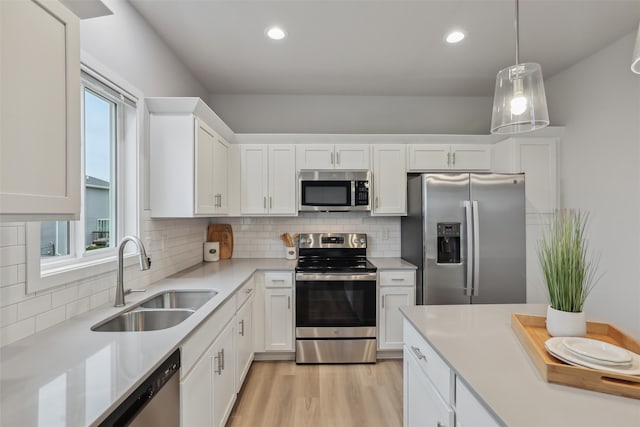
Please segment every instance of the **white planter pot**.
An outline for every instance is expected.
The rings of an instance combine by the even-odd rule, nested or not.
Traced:
[[[549,305],[547,311],[546,325],[548,333],[552,336],[561,337],[582,337],[586,335],[586,316],[584,312],[575,313],[556,310]]]

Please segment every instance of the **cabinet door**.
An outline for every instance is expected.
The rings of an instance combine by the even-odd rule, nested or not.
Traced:
[[[214,197],[215,213],[220,214],[227,214],[229,209],[228,184],[228,146],[226,142],[215,133],[215,139],[213,151],[213,193]]]
[[[201,122],[196,119],[196,149],[195,153],[196,159],[195,192],[196,196],[195,203],[195,214],[212,214],[216,212],[216,199],[213,186],[214,178],[214,152],[216,143],[213,131]]]
[[[293,301],[291,288],[266,288],[264,293],[265,297],[265,351],[293,351]]]
[[[267,210],[268,183],[266,178],[268,169],[267,149],[265,145],[242,145],[241,149],[241,214],[265,214]]]
[[[296,181],[295,148],[291,145],[269,145],[268,190],[269,198],[268,203],[268,207],[270,214],[285,215],[297,215],[296,196]]]
[[[0,1],[0,142],[0,215],[4,219],[34,220],[57,219],[78,219],[80,212],[81,161],[80,134],[80,70],[79,19],[58,1]]]
[[[181,381],[180,388],[180,418],[182,427],[199,426],[213,426],[213,393],[212,380],[213,370],[215,366],[213,358],[214,350],[213,346],[209,348],[194,366],[188,376]]]
[[[491,147],[483,144],[455,144],[451,146],[451,168],[458,170],[491,170]]]
[[[398,307],[415,305],[415,287],[380,287],[380,305],[378,335],[379,333],[378,348],[381,350],[397,350],[402,349],[403,339],[403,320]]]
[[[236,364],[236,392],[239,392],[243,382],[250,368],[253,357],[253,321],[252,317],[253,303],[252,298],[247,301],[238,312],[236,316],[237,339]]]
[[[332,144],[305,144],[296,147],[296,166],[298,170],[319,170],[334,169],[335,160],[334,147]]]
[[[408,147],[408,168],[409,172],[419,172],[433,170],[449,169],[450,165],[450,144],[410,144]]]
[[[373,174],[373,215],[406,215],[406,176],[405,147],[401,145],[375,145],[373,148],[374,155]]]
[[[476,398],[459,378],[456,378],[456,426],[465,427],[497,427],[500,425],[480,402]]]
[[[403,425],[406,427],[454,427],[454,412],[442,399],[426,375],[420,368],[413,354],[405,347],[404,350],[404,363],[403,376],[404,396],[403,403],[404,421]]]
[[[213,344],[213,376],[212,380],[213,416],[213,426],[218,427],[224,427],[227,419],[231,411],[236,398],[235,379],[235,355],[234,338],[235,324],[232,320],[227,326]]]
[[[334,164],[336,169],[351,170],[369,170],[370,147],[366,144],[339,144],[335,146],[335,153]]]

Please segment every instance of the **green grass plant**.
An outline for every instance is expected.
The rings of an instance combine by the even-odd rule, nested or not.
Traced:
[[[585,234],[589,215],[573,209],[561,209],[554,212],[551,222],[543,234],[541,243],[538,249],[538,256],[547,289],[551,307],[557,310],[569,312],[582,312],[586,298],[597,282],[596,273],[598,261],[591,258],[588,253],[588,246]]]

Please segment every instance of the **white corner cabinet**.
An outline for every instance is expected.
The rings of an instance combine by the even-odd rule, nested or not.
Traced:
[[[421,172],[447,170],[484,171],[491,171],[491,145],[487,144],[407,144],[407,163],[409,172]]]
[[[252,311],[253,295],[255,287],[253,277],[242,285],[235,294],[225,301],[189,338],[182,346],[181,351],[182,364],[180,374],[180,409],[181,427],[197,426],[208,426],[223,427],[228,419],[240,389],[253,360],[253,328]]]
[[[406,150],[404,145],[398,144],[376,144],[372,146],[373,170],[373,190],[372,215],[406,215],[406,183],[407,177],[406,172]]]
[[[525,173],[526,179],[525,191],[526,199],[526,214],[550,214],[558,207],[557,174],[557,153],[558,137],[513,137],[497,143],[493,147],[493,154],[494,172],[503,173]]]
[[[378,274],[379,313],[378,324],[378,350],[402,350],[403,340],[403,318],[398,308],[405,306],[415,305],[416,270],[381,270]]]
[[[288,215],[297,216],[296,195],[296,187],[295,146],[283,144],[241,144],[240,149],[240,192],[241,196],[240,209],[242,215]]]
[[[219,119],[211,109],[199,98],[148,98],[146,101],[150,116],[149,120],[150,132],[149,141],[150,163],[150,204],[152,217],[176,217],[212,216],[227,215],[229,208],[228,177],[228,143],[214,128]]]
[[[368,170],[370,166],[369,151],[369,144],[303,144],[296,147],[296,166],[298,170]]]
[[[57,1],[0,1],[0,124],[0,220],[36,221],[58,219],[77,220],[80,214],[81,163],[80,128],[80,51],[79,18]]]
[[[403,381],[404,392],[403,399],[403,426],[408,427],[469,427],[473,426],[496,427],[501,426],[483,405],[470,391],[464,383],[431,346],[408,321],[404,318],[404,341],[403,350],[404,358]]]

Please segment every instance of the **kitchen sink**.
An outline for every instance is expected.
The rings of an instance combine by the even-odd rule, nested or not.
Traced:
[[[193,314],[195,310],[179,309],[164,310],[162,309],[151,309],[147,310],[135,310],[122,313],[115,317],[111,318],[96,325],[91,328],[92,331],[105,332],[123,332],[128,331],[133,332],[152,331],[170,328],[180,323]]]
[[[141,303],[139,307],[148,308],[175,309],[187,309],[196,310],[203,305],[217,294],[217,292],[209,290],[204,291],[200,290],[174,290],[161,293]]]

